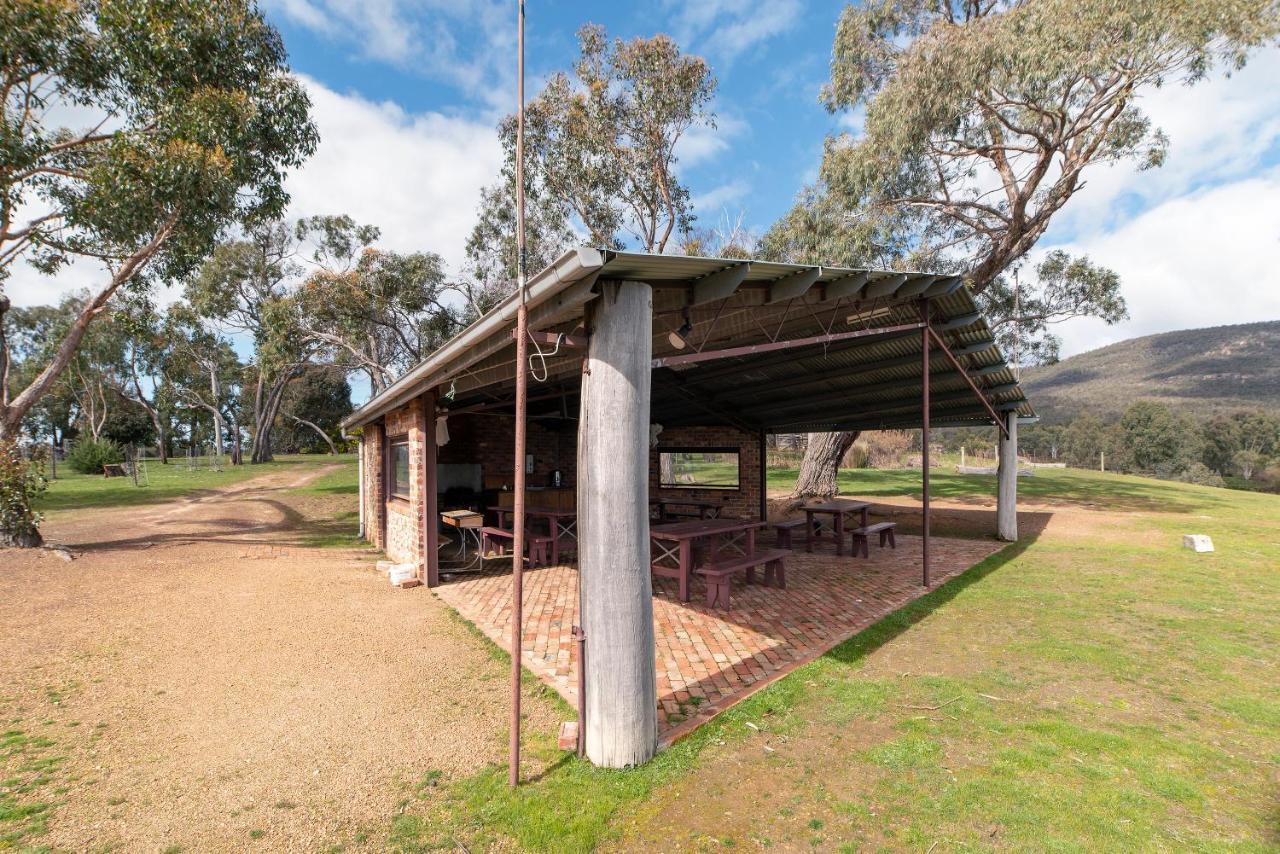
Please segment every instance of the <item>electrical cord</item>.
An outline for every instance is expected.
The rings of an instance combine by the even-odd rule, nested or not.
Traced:
[[[558,353],[562,342],[565,337],[564,333],[559,333],[556,339],[555,348],[549,353],[543,353],[537,342],[530,333],[529,337],[535,352],[528,357],[530,376],[537,382],[541,383],[546,381],[549,375],[549,371],[546,361],[548,357],[555,357]],[[542,373],[540,377],[534,365],[535,358],[541,362]]]

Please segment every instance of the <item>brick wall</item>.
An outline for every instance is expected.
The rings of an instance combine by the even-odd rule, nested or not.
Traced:
[[[382,423],[365,427],[365,489],[366,539],[397,561],[421,563],[426,552],[421,521],[424,504],[426,429],[434,429],[434,419],[427,416],[425,396],[387,415]],[[761,461],[757,435],[729,427],[666,428],[660,436],[660,447],[717,447],[739,449],[739,488],[735,490],[660,488],[657,450],[650,454],[649,497],[710,503],[720,507],[723,516],[755,519],[759,515]],[[449,417],[450,442],[439,450],[439,463],[479,463],[485,476],[511,478],[514,437],[513,418],[473,413]],[[549,485],[553,470],[561,469],[566,487],[576,487],[577,422],[531,421],[528,426],[528,447],[535,459],[534,471],[527,477],[531,486]],[[387,439],[408,435],[411,461],[410,500],[385,497]]]
[[[384,522],[386,513],[383,498],[385,490],[385,453],[384,436],[381,423],[364,426],[363,434],[364,442],[364,482],[361,492],[361,499],[364,503],[365,539],[377,548],[384,548]]]
[[[450,443],[439,450],[439,463],[481,464],[483,476],[502,477],[508,485],[513,477],[514,419],[510,417],[475,413],[451,416],[448,421]],[[574,486],[577,446],[576,421],[529,421],[527,432],[527,452],[534,455],[534,471],[526,476],[529,486],[546,486],[550,484],[552,471],[558,469],[563,473],[565,487]]]
[[[419,522],[424,504],[425,466],[424,398],[416,398],[403,407],[387,414],[380,424],[365,427],[365,482],[362,498],[365,502],[367,540],[384,551],[390,559],[400,562],[421,563],[425,552],[423,528]],[[390,441],[408,435],[410,458],[409,500],[386,496],[387,449]]]
[[[722,508],[719,515],[736,518],[758,518],[760,511],[760,485],[761,461],[758,435],[729,427],[675,427],[664,429],[659,437],[659,447],[712,448],[737,448],[739,453],[739,490],[712,489],[660,488],[659,456],[656,449],[650,453],[650,474],[649,493],[651,499],[663,499],[714,504]]]

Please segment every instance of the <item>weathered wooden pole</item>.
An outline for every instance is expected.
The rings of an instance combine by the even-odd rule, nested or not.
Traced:
[[[578,445],[577,494],[582,621],[587,640],[586,671],[586,756],[596,765],[618,768],[642,764],[654,756],[657,738],[655,657],[648,515],[649,433],[652,335],[652,289],[648,284],[605,282],[601,297],[588,304],[589,346],[582,380]]]
[[[1005,413],[1007,433],[999,433],[999,452],[997,506],[997,534],[999,539],[1012,542],[1017,540],[1017,412],[1012,411]]]

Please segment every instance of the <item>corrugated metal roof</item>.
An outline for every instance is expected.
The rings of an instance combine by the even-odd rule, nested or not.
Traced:
[[[654,353],[655,359],[748,346],[766,351],[654,370],[652,420],[669,425],[728,424],[780,432],[917,426],[921,419],[922,333],[918,328],[882,336],[875,330],[919,323],[920,299],[928,297],[933,325],[996,409],[1033,417],[1034,412],[994,342],[990,329],[958,277],[926,273],[617,252],[579,247],[531,280],[528,301],[532,328],[569,332],[581,325],[584,304],[597,294],[600,280],[643,281],[654,287]],[[507,393],[514,380],[514,295],[343,422],[348,427],[368,423],[427,389],[447,383],[460,390],[453,406],[488,404]],[[936,345],[930,363],[932,392],[931,418],[941,423],[990,424],[988,410]],[[577,390],[579,353],[561,353],[547,362],[547,385],[568,394]],[[687,316],[694,328],[684,349],[673,347],[668,336]],[[772,342],[815,337],[833,336],[831,341],[772,351]]]

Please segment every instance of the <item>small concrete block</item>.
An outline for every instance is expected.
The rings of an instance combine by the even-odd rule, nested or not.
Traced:
[[[565,721],[561,723],[558,739],[558,746],[560,750],[577,750],[578,726],[578,721]]]
[[[1183,536],[1183,546],[1199,553],[1214,552],[1214,547],[1211,538],[1207,535],[1199,534],[1188,534]]]

